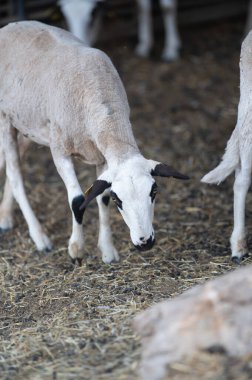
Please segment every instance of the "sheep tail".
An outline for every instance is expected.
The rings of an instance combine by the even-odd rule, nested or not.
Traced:
[[[227,144],[226,149],[221,162],[217,167],[205,175],[201,180],[201,182],[212,184],[219,184],[227,178],[238,166],[240,162],[239,147],[238,134],[239,132],[237,126],[233,132]]]

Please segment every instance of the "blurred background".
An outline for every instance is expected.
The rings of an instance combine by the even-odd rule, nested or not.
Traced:
[[[249,0],[178,0],[178,22],[180,26],[187,26],[199,23],[220,20],[226,18],[236,18],[240,16],[245,16],[248,10]],[[40,20],[52,24],[56,24],[63,27],[65,24],[64,18],[61,12],[59,2],[52,0],[1,0],[0,5],[0,26],[3,26],[10,22],[24,19],[33,20]],[[99,6],[103,3],[101,7],[105,24],[105,28],[103,29],[102,36],[99,36],[99,40],[122,37],[137,36],[137,4],[136,0],[108,0],[100,2]],[[157,28],[161,30],[160,19],[160,5],[158,0],[152,0],[153,12],[154,16],[157,21]],[[82,0],[85,2],[90,1],[96,3],[96,0]]]

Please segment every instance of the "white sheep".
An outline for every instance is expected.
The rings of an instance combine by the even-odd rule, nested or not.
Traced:
[[[110,194],[129,228],[132,242],[139,250],[150,249],[154,243],[154,233],[152,225],[154,202],[157,189],[153,176],[174,177],[180,179],[188,178],[170,167],[155,161],[145,159],[139,151],[133,135],[129,118],[129,108],[126,93],[116,70],[108,57],[99,50],[85,47],[82,42],[64,30],[33,21],[27,21],[10,24],[0,30],[0,50],[4,52],[0,60],[0,164],[2,169],[5,163],[7,178],[2,203],[0,207],[0,228],[4,230],[12,227],[12,212],[13,194],[21,209],[28,225],[30,235],[39,250],[51,249],[51,244],[30,206],[25,192],[19,165],[19,160],[31,140],[49,147],[56,167],[67,189],[68,199],[72,214],[72,234],[70,238],[68,249],[71,258],[80,262],[83,258],[84,238],[82,227],[83,212],[91,200],[97,197],[100,225],[98,244],[104,262],[109,263],[119,258],[111,238],[108,209],[108,195]],[[84,196],[77,179],[71,157],[78,157],[87,163],[96,165],[98,178]]]
[[[76,36],[81,39],[82,39],[86,46],[91,46],[95,40],[99,26],[99,19],[95,18],[95,22],[92,22],[92,13],[96,6],[101,0],[58,0],[63,14],[67,22],[69,30]],[[177,7],[176,0],[160,0],[161,7],[164,21],[165,33],[165,44],[162,55],[162,59],[168,61],[174,61],[179,57],[180,42],[179,34],[177,28],[177,22],[176,13]],[[151,0],[137,0],[138,8],[138,37],[139,41],[135,52],[140,56],[147,57],[149,54],[153,44],[153,32],[152,17]]]
[[[202,178],[202,182],[209,183],[215,183],[219,184],[221,182],[235,170],[234,195],[234,227],[230,241],[231,242],[232,258],[235,262],[240,262],[243,256],[247,254],[247,248],[245,226],[245,203],[246,197],[251,181],[252,159],[252,94],[252,32],[250,32],[244,41],[241,48],[240,71],[240,97],[237,122],[236,126],[227,144],[226,150],[221,162],[217,167]]]

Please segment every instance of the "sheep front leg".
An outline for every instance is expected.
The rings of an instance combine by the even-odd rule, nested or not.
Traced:
[[[245,229],[245,206],[247,193],[251,182],[252,156],[252,152],[248,151],[249,147],[243,147],[241,154],[241,167],[236,170],[236,176],[234,184],[234,228],[230,240],[231,244],[232,256],[232,260],[238,263],[240,262],[242,257],[247,254],[246,232]]]
[[[108,191],[105,191],[104,193],[96,198],[99,210],[99,230],[98,247],[102,254],[102,258],[103,262],[109,264],[114,261],[119,261],[119,256],[117,251],[113,244],[109,219],[109,201],[110,197]]]
[[[174,61],[178,58],[179,54],[179,49],[181,45],[180,39],[177,28],[176,1],[174,0],[161,0],[161,6],[163,15],[165,30],[165,44],[164,49],[162,55],[162,59],[169,62]]]
[[[153,33],[151,7],[151,1],[149,0],[137,0],[138,6],[138,37],[139,41],[135,51],[136,51],[136,54],[142,57],[146,57],[149,55],[153,42]]]
[[[13,194],[21,209],[29,228],[29,232],[32,239],[36,245],[38,250],[42,251],[43,250],[47,251],[51,249],[51,244],[48,238],[44,233],[42,228],[39,222],[33,212],[27,198],[24,187],[21,173],[19,164],[19,160],[16,131],[14,128],[6,124],[6,128],[4,128],[4,132],[2,136],[3,146],[6,164],[6,172],[11,188]]]
[[[99,211],[99,230],[98,247],[102,254],[102,258],[103,262],[109,264],[114,261],[119,261],[119,256],[117,251],[113,244],[111,230],[110,225],[109,214],[110,190],[105,190],[102,194],[96,197],[97,202]],[[99,165],[96,167],[97,177],[99,177],[107,167],[105,163],[105,165]]]
[[[62,179],[66,187],[68,196],[68,200],[70,208],[72,212],[72,233],[69,241],[68,250],[70,256],[73,262],[77,261],[80,266],[84,255],[84,237],[82,225],[82,222],[84,210],[80,211],[79,209],[84,200],[84,197],[75,173],[74,167],[71,158],[58,153],[58,152],[52,150],[52,154],[54,162],[58,172]]]

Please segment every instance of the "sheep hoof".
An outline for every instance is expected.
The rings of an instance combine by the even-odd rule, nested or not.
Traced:
[[[48,247],[45,247],[43,250],[44,253],[50,253],[52,250],[52,246]]]
[[[13,221],[12,216],[7,216],[2,214],[2,210],[0,208],[0,233],[4,233],[12,229],[13,227]]]
[[[249,257],[249,254],[247,253],[245,253],[239,257],[237,256],[232,256],[232,258],[231,258],[234,263],[239,264],[244,260]]]
[[[71,242],[71,240],[70,239],[68,250],[68,252],[73,264],[75,264],[77,260],[77,262],[79,265],[80,266],[82,265],[83,255],[83,246],[82,248],[83,242],[81,245],[76,242],[77,241]]]
[[[233,262],[238,265],[241,263],[242,258],[241,258],[237,256],[234,256],[231,258],[232,262]]]
[[[80,268],[82,265],[82,258],[76,257],[78,258],[71,258],[72,263],[75,265],[76,263],[77,262]]]
[[[0,227],[0,234],[3,234],[11,230],[11,228],[4,228]]]
[[[179,56],[177,53],[163,53],[161,56],[162,61],[167,62],[165,63],[170,63],[174,62],[178,60]]]
[[[117,250],[113,247],[108,250],[107,248],[106,250],[102,252],[102,259],[105,264],[110,264],[114,262],[118,262],[120,258],[119,257]]]
[[[142,45],[138,45],[135,49],[135,54],[140,57],[145,58],[147,58],[149,55],[149,49],[150,51],[149,47],[144,46]]]

